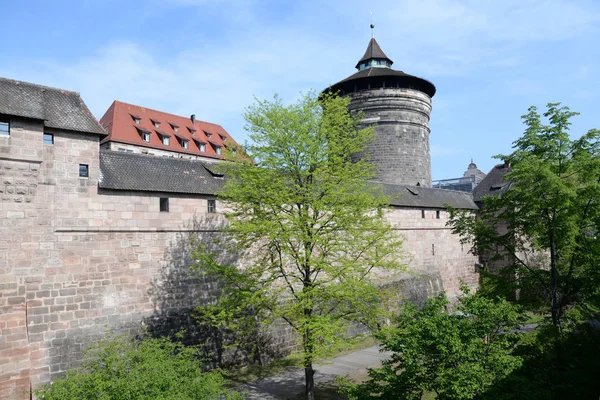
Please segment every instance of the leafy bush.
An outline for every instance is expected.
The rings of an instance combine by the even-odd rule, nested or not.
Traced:
[[[202,372],[198,356],[198,349],[163,339],[147,338],[138,342],[121,336],[102,341],[91,347],[86,353],[81,367],[67,372],[66,377],[58,380],[36,392],[39,399],[46,400],[114,400],[125,399],[129,400],[144,399],[182,400],[193,399],[227,399],[231,400],[244,399],[240,393],[232,392],[225,388],[226,380],[217,372]]]
[[[519,337],[509,332],[518,325],[520,310],[503,299],[491,300],[479,295],[470,295],[465,292],[455,313],[447,312],[448,301],[443,293],[427,302],[421,311],[410,303],[405,305],[396,325],[381,334],[380,338],[385,349],[393,352],[391,359],[383,361],[383,367],[369,370],[371,381],[347,388],[351,399],[421,399],[425,393],[434,393],[438,399],[471,399],[481,394],[489,387],[521,366],[522,360],[511,353]]]

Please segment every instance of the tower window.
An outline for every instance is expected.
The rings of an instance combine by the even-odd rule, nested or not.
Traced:
[[[79,164],[79,177],[85,178],[89,177],[89,166],[85,164]]]
[[[169,198],[160,198],[159,204],[160,210],[160,212],[169,212]]]
[[[207,212],[210,213],[215,213],[216,211],[216,200],[207,200]]]
[[[50,133],[44,133],[43,136],[43,143],[49,145],[53,145],[54,143],[54,135]]]
[[[5,119],[0,119],[0,136],[9,136],[10,134],[10,125],[9,120]]]

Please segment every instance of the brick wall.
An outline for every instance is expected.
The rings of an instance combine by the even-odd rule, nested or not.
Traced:
[[[164,193],[149,194],[99,190],[99,141],[97,136],[54,131],[54,145],[44,145],[42,122],[12,119],[10,137],[0,140],[0,399],[29,399],[28,389],[59,376],[80,362],[83,350],[90,341],[103,336],[107,330],[136,332],[142,323],[156,332],[169,333],[190,320],[189,311],[196,303],[215,295],[213,282],[192,280],[187,273],[191,235],[210,246],[223,218],[207,212],[207,196],[176,196]],[[402,287],[415,299],[423,298],[443,289],[455,294],[459,278],[474,283],[474,260],[445,226],[447,216],[444,210],[437,220],[435,210],[427,210],[423,219],[419,209],[396,209],[390,215],[392,222],[406,238],[405,249],[411,253],[410,267],[424,278],[417,279],[407,276]],[[169,212],[159,212],[160,197],[169,197]],[[89,165],[89,178],[79,178],[79,164]]]

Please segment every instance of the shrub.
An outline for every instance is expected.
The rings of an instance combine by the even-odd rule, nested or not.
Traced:
[[[119,335],[99,342],[86,351],[81,367],[67,372],[66,377],[55,381],[35,392],[39,399],[46,400],[114,400],[125,399],[129,400],[144,399],[182,400],[193,399],[224,399],[235,400],[244,398],[241,394],[227,390],[225,380],[218,372],[202,372],[198,349],[194,347],[187,347],[180,343],[172,342],[165,338],[160,339],[148,338],[136,341]]]

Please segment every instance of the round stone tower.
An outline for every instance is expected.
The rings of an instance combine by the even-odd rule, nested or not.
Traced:
[[[435,86],[428,81],[391,68],[392,62],[381,49],[376,40],[372,38],[363,57],[359,60],[355,68],[359,71],[325,90],[352,98],[349,107],[351,111],[362,111],[364,125],[375,124],[376,139],[367,148],[368,157],[378,168],[376,180],[385,183],[414,186],[431,187],[431,165],[429,141],[430,130],[429,124],[431,109],[431,100],[436,91]],[[362,157],[364,153],[355,156]]]

